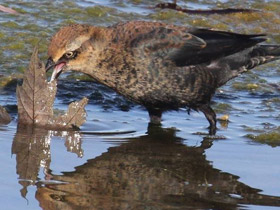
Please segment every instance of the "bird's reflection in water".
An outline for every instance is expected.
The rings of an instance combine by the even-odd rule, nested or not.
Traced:
[[[74,172],[65,172],[61,175],[52,174],[49,168],[47,177],[59,183],[51,182],[37,182],[36,198],[39,202],[42,209],[54,210],[59,209],[163,209],[237,209],[244,204],[249,204],[269,206],[280,206],[280,198],[261,194],[259,190],[251,187],[238,181],[239,177],[214,168],[206,158],[205,150],[210,148],[213,142],[204,139],[199,147],[189,147],[182,143],[183,139],[176,137],[176,131],[172,129],[165,129],[154,126],[149,126],[147,135],[130,139],[119,146],[109,148],[107,152],[98,157],[88,160],[85,164],[76,167]],[[30,136],[22,137],[19,130],[15,138],[13,148],[13,153],[17,154],[17,172],[20,178],[27,180],[36,180],[40,163],[45,162],[47,171],[50,161],[49,146],[43,138],[38,138],[34,132]],[[22,138],[28,138],[34,144],[27,146]],[[26,165],[31,165],[35,168],[26,170]],[[49,138],[46,131],[45,140]]]

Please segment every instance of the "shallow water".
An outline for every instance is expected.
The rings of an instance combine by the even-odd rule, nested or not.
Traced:
[[[209,140],[203,135],[196,135],[197,132],[207,132],[208,123],[201,113],[191,112],[189,116],[184,108],[177,112],[169,112],[164,115],[162,127],[148,126],[148,115],[144,109],[126,100],[104,87],[89,81],[78,81],[82,78],[72,74],[64,75],[60,78],[55,108],[64,110],[71,101],[87,96],[90,100],[87,108],[87,121],[79,131],[68,132],[64,131],[58,132],[41,129],[17,127],[17,119],[15,87],[28,63],[34,45],[40,40],[41,60],[45,59],[48,40],[59,27],[74,22],[78,22],[101,25],[110,25],[116,22],[135,19],[165,21],[170,23],[208,27],[247,33],[268,33],[270,38],[267,42],[280,44],[279,34],[280,6],[278,1],[249,1],[178,1],[179,5],[197,9],[234,7],[262,9],[262,14],[243,15],[239,14],[202,16],[179,13],[169,10],[156,10],[149,8],[160,1],[135,0],[131,1],[105,1],[85,0],[78,1],[50,1],[1,1],[2,5],[11,7],[25,14],[17,16],[1,13],[0,31],[0,72],[1,76],[0,104],[6,107],[13,117],[13,121],[7,125],[0,126],[0,156],[1,160],[0,191],[0,209],[16,210],[21,209],[180,209],[278,209],[280,205],[280,169],[279,165],[280,149],[279,131],[280,107],[280,62],[264,65],[232,81],[218,91],[213,101],[213,106],[220,117],[225,114],[229,115],[229,123],[218,122],[218,133],[227,139]],[[267,133],[276,135],[266,135],[256,141],[245,136],[249,134],[259,136]]]

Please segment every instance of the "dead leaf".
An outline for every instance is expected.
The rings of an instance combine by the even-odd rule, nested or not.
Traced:
[[[80,127],[86,120],[86,114],[84,110],[84,108],[87,104],[88,103],[88,99],[86,98],[84,98],[78,102],[76,101],[71,103],[68,108],[67,112],[63,115],[58,115],[60,116],[56,117],[52,123],[60,127],[71,128],[76,127]]]
[[[55,99],[57,88],[57,84],[55,80],[49,83],[47,81],[46,72],[44,64],[39,60],[38,55],[38,48],[36,47],[33,52],[29,66],[29,67],[25,72],[22,86],[17,86],[18,112],[18,119],[19,123],[24,124],[31,124],[46,127],[58,129],[71,128],[76,127],[80,127],[85,121],[86,112],[85,112],[84,108],[88,101],[89,100],[85,98],[78,102],[74,102],[70,104],[67,112],[65,115],[57,116],[53,116],[53,104]]]
[[[18,86],[16,92],[17,92],[18,106],[18,114],[19,122],[25,124],[36,124],[46,126],[53,115],[53,110],[52,108],[54,101],[56,93],[56,81],[49,83],[47,81],[44,64],[39,60],[38,55],[38,50],[39,49],[35,48],[31,57],[31,60],[29,65],[29,69],[25,71],[23,82],[22,86]]]
[[[7,124],[11,122],[11,118],[10,116],[4,107],[0,106],[0,124]]]
[[[10,8],[0,5],[0,11],[7,13],[14,14],[20,14],[18,12]]]

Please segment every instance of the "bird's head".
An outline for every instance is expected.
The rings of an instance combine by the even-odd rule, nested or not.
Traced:
[[[48,49],[48,54],[49,58],[46,64],[46,69],[47,71],[54,68],[51,79],[51,81],[58,78],[61,73],[70,70],[74,70],[82,72],[87,68],[89,64],[88,62],[94,60],[94,54],[96,50],[94,44],[95,40],[100,36],[98,28],[86,25],[75,24],[61,28],[52,38],[51,42]]]

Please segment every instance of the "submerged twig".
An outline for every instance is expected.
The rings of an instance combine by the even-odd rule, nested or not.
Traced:
[[[171,9],[182,12],[190,14],[202,14],[206,15],[217,14],[223,14],[238,13],[243,12],[248,13],[255,12],[259,12],[259,10],[252,9],[234,8],[218,9],[198,10],[194,10],[186,9],[181,7],[176,4],[176,1],[173,2],[175,3],[160,3],[155,6],[155,8],[166,9]]]

